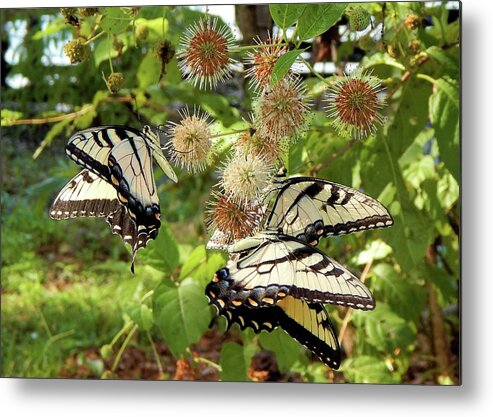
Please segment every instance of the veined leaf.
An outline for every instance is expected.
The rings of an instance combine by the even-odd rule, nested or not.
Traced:
[[[203,292],[203,288],[194,280],[189,278],[183,281],[177,286],[172,283],[164,282],[157,287],[153,295],[153,315],[155,324],[158,326],[166,342],[175,358],[185,353],[186,349],[192,344],[198,342],[203,333],[207,330],[210,320],[210,311],[207,300]]]
[[[141,251],[139,255],[142,263],[150,265],[159,270],[164,271],[171,272],[175,270],[179,263],[179,251],[177,243],[166,222],[162,220],[158,235],[156,239],[149,242],[148,246],[145,251]]]
[[[253,344],[241,345],[234,342],[227,342],[222,347],[220,357],[220,364],[222,369],[221,378],[222,381],[249,381],[248,370],[252,359],[258,348]]]
[[[440,152],[440,159],[444,162],[446,167],[458,182],[460,181],[460,163],[459,140],[459,93],[457,81],[447,76],[437,80],[435,86],[436,90],[429,100],[430,118],[434,128]]]
[[[305,348],[290,336],[282,329],[279,328],[270,333],[262,332],[259,335],[260,342],[263,348],[274,352],[279,368],[281,372],[287,372],[291,370],[292,366],[302,358],[301,354]]]
[[[351,382],[356,383],[369,383],[392,384],[397,384],[401,382],[401,376],[397,373],[393,373],[386,365],[385,361],[380,357],[375,357],[367,355],[363,355],[355,358],[346,359],[342,364],[341,369],[344,373],[345,377]]]
[[[132,20],[129,16],[122,11],[120,7],[105,7],[100,10],[103,15],[103,17],[100,24],[101,28],[106,32],[110,34],[118,34],[124,32],[127,28]]]
[[[286,29],[293,25],[296,22],[303,12],[307,5],[303,4],[270,4],[269,9],[272,17],[275,23],[282,29]]]
[[[307,4],[300,17],[299,17],[297,26],[299,38],[304,40],[312,38],[323,33],[333,26],[341,17],[346,8],[347,3],[327,3],[325,4]]]
[[[271,84],[274,84],[285,77],[288,72],[300,54],[306,50],[295,50],[289,51],[280,56],[278,60],[275,64],[271,76]]]

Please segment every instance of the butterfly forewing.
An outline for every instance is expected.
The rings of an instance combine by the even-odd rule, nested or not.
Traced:
[[[130,139],[132,140],[138,137],[142,137],[142,134],[137,130],[130,128],[118,126],[101,126],[79,131],[70,138],[66,146],[66,152],[68,156],[78,164],[89,170],[95,174],[110,182],[110,171],[108,165],[108,160],[111,150],[117,145],[123,141]]]
[[[264,228],[268,230],[275,230],[304,241],[313,245],[317,245],[319,237],[345,234],[373,228],[387,227],[393,224],[392,218],[385,207],[376,200],[354,189],[322,179],[303,177],[294,177],[281,182],[267,195],[267,199],[271,199],[269,206]]]

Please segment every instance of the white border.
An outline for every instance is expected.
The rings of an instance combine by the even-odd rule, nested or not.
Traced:
[[[462,273],[463,305],[463,387],[389,386],[289,384],[218,383],[40,380],[0,379],[0,409],[3,415],[60,416],[88,417],[97,416],[164,416],[247,415],[251,417],[274,415],[305,416],[320,412],[320,416],[461,416],[486,415],[493,410],[492,391],[492,338],[491,301],[493,277],[489,274],[493,233],[491,223],[493,185],[488,173],[493,155],[492,70],[491,60],[486,61],[492,54],[493,2],[484,0],[463,0],[463,39],[462,163],[463,175],[462,189],[463,207]],[[90,5],[100,5],[93,1],[31,1],[16,1],[15,7],[50,7]],[[102,2],[106,5],[165,4],[174,2],[118,0]],[[261,1],[242,1],[242,3],[261,3]],[[215,3],[200,1],[193,4]]]

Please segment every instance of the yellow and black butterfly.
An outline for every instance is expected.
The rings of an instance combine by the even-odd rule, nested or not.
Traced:
[[[78,217],[105,217],[113,232],[120,235],[124,241],[132,246],[132,272],[136,250],[146,246],[149,240],[156,238],[160,225],[160,206],[154,178],[153,159],[171,180],[177,182],[177,177],[164,155],[157,136],[146,126],[142,132],[132,128],[120,126],[102,126],[79,131],[70,138],[66,147],[66,154],[84,169],[72,179],[67,184],[59,193],[50,209],[50,216],[55,219],[62,219]]]
[[[271,326],[280,326],[297,340],[293,334],[297,328],[297,335],[306,342],[301,342],[320,357],[320,346],[325,346],[325,363],[332,367],[339,362],[333,359],[340,357],[339,345],[326,336],[334,333],[331,323],[318,315],[309,314],[311,310],[325,311],[323,304],[336,304],[364,310],[375,309],[375,301],[369,290],[350,271],[315,248],[321,237],[345,234],[392,225],[393,219],[383,205],[376,200],[354,189],[325,180],[307,177],[294,177],[284,180],[277,180],[264,199],[265,211],[264,221],[258,233],[227,246],[231,258],[225,268],[217,271],[212,282],[207,285],[206,294],[210,303],[216,307],[219,313],[227,318],[228,324],[239,323],[241,328],[252,327],[255,331],[269,330]],[[288,313],[282,306],[285,300],[298,300],[287,303],[299,306],[297,311],[304,311],[291,320],[279,321],[278,316]]]

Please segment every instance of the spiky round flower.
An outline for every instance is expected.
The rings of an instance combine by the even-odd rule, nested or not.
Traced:
[[[237,240],[251,235],[258,227],[263,213],[261,207],[255,202],[242,201],[232,198],[227,193],[217,192],[211,192],[212,198],[209,202],[207,210],[207,224],[208,230],[212,233],[220,232],[222,235],[223,244],[230,244]]]
[[[309,109],[307,104],[304,102],[305,96],[305,88],[300,78],[290,77],[279,81],[275,84],[266,88],[259,97],[257,97],[254,104],[256,125],[260,135],[277,140],[284,138],[296,138],[299,133],[306,128],[306,121]]]
[[[271,77],[274,67],[280,56],[287,52],[288,47],[279,45],[280,40],[274,39],[275,40],[269,39],[265,42],[263,42],[258,38],[254,40],[259,47],[248,53],[246,61],[248,68],[245,73],[245,76],[251,78],[251,83],[254,89],[260,89],[269,85]]]
[[[172,139],[167,146],[171,154],[171,158],[174,163],[192,172],[199,172],[204,169],[210,162],[210,156],[212,145],[211,139],[212,137],[211,126],[212,122],[209,119],[209,115],[205,113],[200,113],[197,111],[192,114],[189,113],[188,108],[180,112],[182,118],[179,123],[170,122],[168,126],[168,133]]]
[[[123,74],[119,72],[114,72],[116,73],[111,73],[106,81],[107,86],[109,90],[112,94],[116,94],[122,87],[124,82],[124,78]]]
[[[228,195],[236,200],[253,201],[257,200],[270,181],[272,175],[273,167],[264,160],[263,157],[249,153],[245,154],[236,153],[233,157],[228,160],[223,169],[221,176],[221,186]]]
[[[245,154],[249,154],[262,157],[268,164],[274,165],[276,161],[286,150],[285,143],[277,139],[271,137],[263,136],[257,131],[245,132],[239,136],[235,143],[235,148],[237,153],[245,155]]]
[[[327,101],[328,104],[327,109],[329,116],[334,119],[332,123],[341,135],[345,136],[349,136],[356,139],[362,139],[375,132],[378,126],[383,123],[383,117],[379,114],[384,102],[380,80],[372,76],[359,70],[355,70],[350,75],[343,78],[338,81],[330,88]]]
[[[90,46],[85,44],[85,40],[82,38],[77,38],[68,42],[64,47],[64,52],[66,56],[70,59],[71,64],[82,62],[88,58],[90,54]]]
[[[361,31],[366,29],[370,25],[371,21],[371,15],[367,10],[360,6],[351,7],[347,10],[346,14],[349,20],[350,25],[353,30],[357,31]]]
[[[418,28],[421,24],[421,20],[423,20],[417,15],[412,13],[412,14],[407,15],[404,22],[405,26],[410,30],[414,30]]]
[[[178,56],[180,68],[184,77],[200,88],[214,88],[219,82],[231,77],[231,67],[234,61],[229,54],[230,50],[234,45],[234,39],[228,27],[224,25],[218,25],[218,19],[205,18],[187,28],[183,37],[180,43]]]

